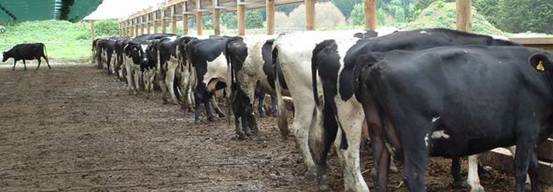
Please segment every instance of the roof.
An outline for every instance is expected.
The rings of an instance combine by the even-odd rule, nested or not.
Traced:
[[[35,20],[51,20],[53,19],[60,20],[79,21],[87,15],[94,11],[103,0],[2,0],[0,3],[0,23],[17,22]]]
[[[84,18],[84,20],[96,20],[117,19],[124,18],[131,14],[144,9],[148,7],[159,7],[161,3],[166,0],[103,0],[103,3],[99,5],[97,9],[89,15]],[[123,9],[120,7],[124,7]]]

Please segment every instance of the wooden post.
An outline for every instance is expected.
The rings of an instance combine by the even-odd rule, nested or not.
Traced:
[[[377,0],[365,0],[364,10],[365,18],[365,30],[370,30],[375,31],[377,26],[377,11],[376,7],[377,3]]]
[[[219,1],[217,0],[213,0],[213,18],[214,34],[216,35],[220,35],[221,33],[220,16]]]
[[[305,5],[306,9],[305,14],[306,12],[306,29],[310,31],[315,29],[315,0],[305,0]]]
[[[472,18],[471,13],[471,0],[456,0],[456,7],[457,13],[456,22],[457,30],[464,31],[468,32],[471,31],[471,22]]]
[[[138,36],[139,34],[139,26],[140,26],[138,21],[138,17],[136,17],[133,19],[135,22],[135,26],[134,24],[135,28],[134,26],[135,31],[134,36]]]
[[[95,22],[94,20],[90,20],[90,28],[92,41],[94,41],[94,40],[96,37],[95,26]]]
[[[197,35],[202,35],[203,33],[203,22],[201,6],[201,0],[196,0],[196,25]]]
[[[184,1],[182,6],[184,7],[182,9],[183,13],[182,15],[183,19],[182,17],[183,30],[183,34],[188,35],[188,18],[189,20],[188,13],[189,15],[188,11],[187,6],[188,1]]]
[[[173,5],[171,7],[171,19],[172,27],[171,29],[172,33],[176,34],[177,32],[177,20],[176,11],[176,7],[177,6]]]
[[[167,24],[166,20],[166,16],[165,12],[166,10],[165,8],[161,8],[160,10],[161,14],[161,25],[162,33],[166,33],[166,25],[167,27],[166,23]]]
[[[134,21],[131,17],[130,22],[130,36],[133,37],[135,36],[134,31],[135,33],[134,26],[135,28]]]
[[[267,24],[267,34],[270,35],[274,34],[275,22],[275,4],[274,0],[266,0],[266,4]]]
[[[147,19],[146,24],[147,30],[147,34],[151,34],[151,22],[152,18],[151,17],[151,13],[147,13]]]
[[[153,28],[154,33],[158,33],[158,12],[157,10],[153,12],[153,26],[154,30]]]
[[[144,19],[144,15],[141,15],[140,17],[140,21],[141,33],[140,31],[141,35],[145,34],[145,27],[146,27]]]
[[[244,36],[245,34],[246,23],[245,22],[245,0],[237,0],[237,11],[238,35],[240,36]]]

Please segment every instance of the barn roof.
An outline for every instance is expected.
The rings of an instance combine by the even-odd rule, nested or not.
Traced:
[[[60,20],[79,21],[97,8],[99,4],[101,4],[103,0],[2,0],[0,3],[0,23],[17,22],[33,20],[49,20],[53,19]]]

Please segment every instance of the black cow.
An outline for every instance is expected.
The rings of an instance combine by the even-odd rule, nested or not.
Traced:
[[[14,59],[14,64],[12,70],[15,70],[16,61],[23,60],[24,70],[26,70],[26,60],[31,60],[35,59],[38,61],[38,65],[36,69],[37,70],[39,69],[41,62],[41,58],[44,58],[50,70],[51,68],[47,56],[45,46],[43,43],[32,43],[28,44],[19,44],[15,46],[9,50],[5,52],[3,52],[3,57],[2,62],[3,62],[7,61],[10,57]]]
[[[326,157],[331,145],[335,138],[339,124],[346,138],[339,138],[346,143],[358,136],[352,133],[359,133],[360,127],[352,127],[348,126],[353,119],[348,119],[347,115],[338,114],[339,111],[359,111],[363,110],[358,102],[359,98],[353,98],[353,76],[356,60],[361,55],[372,52],[385,52],[393,50],[421,50],[439,46],[458,45],[501,45],[518,46],[518,44],[508,41],[496,39],[486,36],[446,29],[436,28],[397,32],[380,37],[361,39],[348,49],[346,53],[337,51],[348,44],[344,43],[340,44],[333,40],[324,41],[317,45],[313,52],[312,64],[313,90],[317,105],[322,105],[324,134],[318,138],[310,140],[310,148],[313,152],[314,158],[321,170],[326,168]],[[386,176],[389,163],[389,155],[382,140],[383,137],[379,136],[382,132],[380,119],[375,117],[375,113],[365,112],[376,166],[382,169],[377,169],[376,190],[385,190]],[[319,101],[317,86],[317,71],[323,87],[324,102]],[[458,165],[459,160],[455,158],[453,174],[456,181],[461,181]],[[337,106],[336,101],[343,102]],[[339,115],[347,118],[339,119]],[[309,138],[316,137],[313,133]],[[348,145],[343,145],[344,150]],[[359,65],[366,65],[366,62]]]
[[[428,155],[455,158],[484,152],[499,147],[517,146],[515,160],[516,192],[525,191],[525,182],[527,170],[532,181],[537,181],[538,169],[537,146],[553,133],[553,86],[551,81],[553,69],[553,54],[541,50],[515,46],[484,47],[474,46],[464,47],[442,47],[419,51],[395,51],[384,53],[369,53],[357,59],[361,63],[377,63],[372,65],[368,64],[357,67],[355,96],[359,98],[364,107],[375,105],[382,122],[389,122],[382,134],[405,163],[404,173],[409,191],[425,191],[424,178]],[[532,182],[532,191],[541,191],[538,182]],[[366,115],[374,111],[365,111]]]

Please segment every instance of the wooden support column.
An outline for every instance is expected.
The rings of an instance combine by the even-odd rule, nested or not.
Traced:
[[[95,22],[94,20],[90,20],[90,28],[92,41],[94,41],[94,40],[96,37],[95,26]]]
[[[140,21],[141,35],[145,34],[145,26],[146,28],[145,22],[144,15],[141,15],[140,17]]]
[[[305,9],[306,17],[306,30],[308,30],[310,31],[315,29],[315,0],[305,0],[305,5],[306,11]]]
[[[176,7],[177,6],[173,5],[171,7],[171,29],[172,33],[176,34],[177,32],[177,20],[176,11]]]
[[[153,31],[154,33],[158,33],[158,12],[157,10],[153,12]]]
[[[472,18],[471,13],[471,0],[456,0],[456,7],[457,13],[456,22],[457,30],[464,31],[468,32],[471,31],[471,22]]]
[[[245,0],[237,0],[237,11],[238,35],[240,36],[244,36],[245,34],[246,23],[245,20],[245,10],[246,12],[245,3],[246,3]]]
[[[275,4],[274,0],[266,0],[266,12],[267,16],[266,20],[267,26],[267,34],[270,35],[274,34],[275,24]]]
[[[167,20],[165,12],[167,10],[164,8],[162,8],[160,9],[161,13],[161,29],[162,33],[166,33]]]
[[[182,10],[183,10],[182,18],[183,30],[183,34],[188,35],[188,27],[189,29],[188,18],[189,20],[188,14],[189,14],[187,6],[188,2],[189,1],[185,1],[182,5],[183,6]]]
[[[202,35],[203,33],[203,19],[201,7],[201,0],[196,0],[196,25],[197,35]]]
[[[135,26],[134,24],[135,28],[134,26],[135,31],[134,36],[138,36],[139,34],[139,29],[140,31],[139,27],[140,27],[138,18],[137,17],[133,19],[135,22]]]
[[[130,36],[133,37],[134,37],[134,21],[131,17],[130,21],[129,25],[130,23]]]
[[[133,22],[129,19],[128,21],[127,19],[127,35],[128,37],[132,37],[132,23],[130,22]]]
[[[220,9],[219,0],[213,0],[213,8],[212,12],[213,14],[213,18],[214,34],[216,35],[220,35],[221,33],[220,15]]]
[[[377,0],[365,0],[364,10],[365,18],[365,30],[370,30],[375,31],[377,27],[377,7],[376,9],[377,4]]]
[[[151,13],[147,13],[147,20],[146,22],[147,34],[151,34],[151,23],[152,19],[151,17]]]

